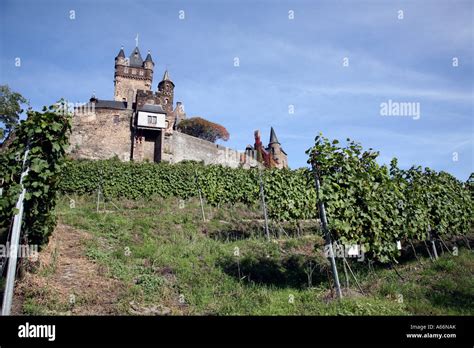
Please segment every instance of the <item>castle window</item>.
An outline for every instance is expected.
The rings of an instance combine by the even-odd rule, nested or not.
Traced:
[[[139,73],[139,75],[143,76],[144,75],[144,71],[142,70],[140,70]]]
[[[128,73],[129,71],[129,69],[128,68],[124,68],[124,73]]]
[[[119,115],[114,115],[113,120],[114,125],[118,125],[120,121]]]
[[[148,124],[151,125],[156,125],[157,123],[157,116],[148,116]]]
[[[135,75],[136,73],[136,69],[132,69],[132,74]]]

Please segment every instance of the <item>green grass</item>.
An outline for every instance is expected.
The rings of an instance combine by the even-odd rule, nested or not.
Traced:
[[[406,266],[402,273],[407,277],[408,281],[402,281],[393,278],[388,282],[386,286],[391,286],[394,291],[402,294],[408,310],[413,313],[424,315],[472,315],[474,312],[474,260],[471,251],[464,250],[457,256],[448,255],[446,254],[434,263],[429,263],[427,267],[417,274],[412,274],[413,270]],[[431,262],[426,260],[425,263]]]
[[[303,236],[297,236],[287,227],[287,234],[268,241],[264,238],[262,226],[253,220],[261,219],[259,209],[240,206],[213,208],[206,206],[207,221],[203,223],[198,200],[185,201],[184,208],[176,198],[135,201],[113,201],[121,210],[107,203],[108,213],[97,213],[94,197],[76,198],[75,208],[70,208],[68,199],[63,197],[57,209],[57,214],[63,223],[88,232],[95,237],[86,242],[86,255],[107,270],[106,276],[115,278],[126,285],[119,304],[122,314],[130,314],[130,301],[146,306],[159,304],[171,309],[171,314],[212,315],[369,315],[474,314],[473,284],[474,260],[470,251],[462,250],[457,257],[446,254],[435,263],[425,259],[423,265],[415,261],[397,266],[405,280],[401,280],[392,269],[377,267],[374,273],[368,272],[366,267],[354,261],[353,267],[366,295],[349,296],[342,301],[328,300],[329,290],[326,270],[327,262],[312,246],[323,244],[316,227],[305,228]],[[26,298],[24,311],[36,314],[42,311],[33,300]],[[308,279],[309,267],[315,268],[312,277]],[[342,264],[339,273],[343,281]],[[351,278],[352,289],[356,289]]]

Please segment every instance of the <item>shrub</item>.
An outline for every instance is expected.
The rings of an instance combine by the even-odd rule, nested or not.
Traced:
[[[177,127],[183,133],[209,141],[213,143],[219,139],[226,141],[229,139],[229,134],[227,130],[222,126],[199,117],[195,117],[187,119],[180,122]]]

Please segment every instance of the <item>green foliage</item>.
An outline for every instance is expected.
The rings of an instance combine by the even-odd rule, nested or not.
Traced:
[[[471,195],[471,199],[474,199],[474,173],[471,173],[466,183],[466,184],[469,189]]]
[[[396,158],[392,161],[390,170],[385,166],[379,165],[376,161],[378,153],[371,150],[364,151],[359,143],[347,139],[347,146],[340,146],[337,140],[332,141],[319,135],[315,140],[315,146],[307,151],[310,157],[308,161],[312,166],[313,170],[319,172],[321,183],[320,199],[325,203],[330,230],[336,238],[345,244],[361,244],[369,255],[385,263],[399,255],[395,242],[406,239],[427,239],[427,231],[435,231],[438,235],[464,233],[469,232],[472,213],[472,204],[469,191],[465,185],[446,172],[438,173],[428,168],[423,171],[417,166],[406,171],[398,169]]]
[[[20,115],[23,111],[20,104],[26,104],[27,100],[20,94],[12,91],[10,89],[7,85],[0,85],[0,121],[3,125],[3,128],[0,128],[0,139],[6,137],[18,122]]]
[[[318,135],[314,147],[307,152],[310,156],[309,162],[313,168],[318,168],[321,180],[320,196],[326,207],[330,230],[342,244],[361,244],[368,256],[383,262],[388,262],[399,256],[397,241],[413,239],[425,240],[429,231],[436,236],[467,233],[471,227],[472,203],[468,183],[462,183],[447,173],[414,167],[408,170],[398,169],[396,158],[389,167],[377,163],[378,152],[363,150],[360,144],[348,139],[346,146],[340,146],[338,140],[332,141]],[[258,169],[235,169],[215,165],[207,166],[191,162],[170,165],[165,163],[123,163],[117,160],[101,161],[69,161],[63,173],[61,190],[65,193],[90,194],[96,192],[100,182],[104,193],[107,197],[122,197],[134,199],[156,196],[189,198],[197,196],[199,186],[208,204],[213,205],[242,203],[248,205],[260,204]],[[269,218],[280,221],[317,218],[317,204],[313,172],[306,169],[292,170],[274,170],[263,171],[263,180]]]
[[[190,162],[171,165],[164,163],[145,163],[121,162],[117,160],[83,161],[69,161],[63,172],[63,178],[60,188],[65,193],[88,194],[96,192],[100,182],[104,194],[108,197],[122,197],[134,199],[156,196],[189,198],[198,195],[198,185],[201,189],[204,197],[210,205],[243,203],[249,205],[260,204],[259,181],[258,169],[236,169],[215,165],[206,166]],[[316,207],[316,195],[310,173],[307,169],[293,170],[275,170],[263,170],[263,180],[269,217],[276,220],[290,220],[314,218],[317,214]]]
[[[407,170],[392,169],[394,178],[400,186],[404,194],[404,207],[403,211],[405,232],[407,238],[422,240],[426,238],[429,231],[439,236],[461,234],[469,232],[473,210],[469,187],[446,172],[437,172],[427,168],[413,167]]]
[[[29,171],[23,182],[26,192],[24,204],[23,226],[22,231],[27,235],[30,242],[34,244],[41,244],[46,242],[55,225],[55,217],[53,213],[56,202],[56,194],[60,176],[63,166],[63,159],[68,143],[68,134],[70,130],[70,117],[54,111],[52,106],[47,111],[46,106],[42,112],[29,111],[27,120],[21,122],[15,133],[15,138],[10,146],[0,154],[0,169],[3,193],[0,199],[0,235],[4,237],[10,226],[11,221],[15,211],[15,206],[21,189],[20,178],[22,171],[28,167]],[[23,156],[28,147],[29,152],[25,168],[23,168]]]
[[[229,134],[227,130],[221,125],[214,123],[199,117],[194,117],[181,121],[177,126],[180,131],[186,134],[190,135],[212,142],[214,142],[219,139],[226,141],[229,139]]]

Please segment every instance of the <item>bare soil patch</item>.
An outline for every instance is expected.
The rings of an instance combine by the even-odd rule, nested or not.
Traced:
[[[63,224],[58,224],[47,245],[39,254],[38,260],[34,262],[28,261],[27,270],[16,286],[14,302],[13,314],[21,315],[25,313],[23,306],[27,300],[34,303],[45,314],[106,315],[119,314],[119,309],[117,304],[125,286],[120,281],[106,277],[104,269],[86,257],[84,243],[93,236],[86,232],[78,230]]]

